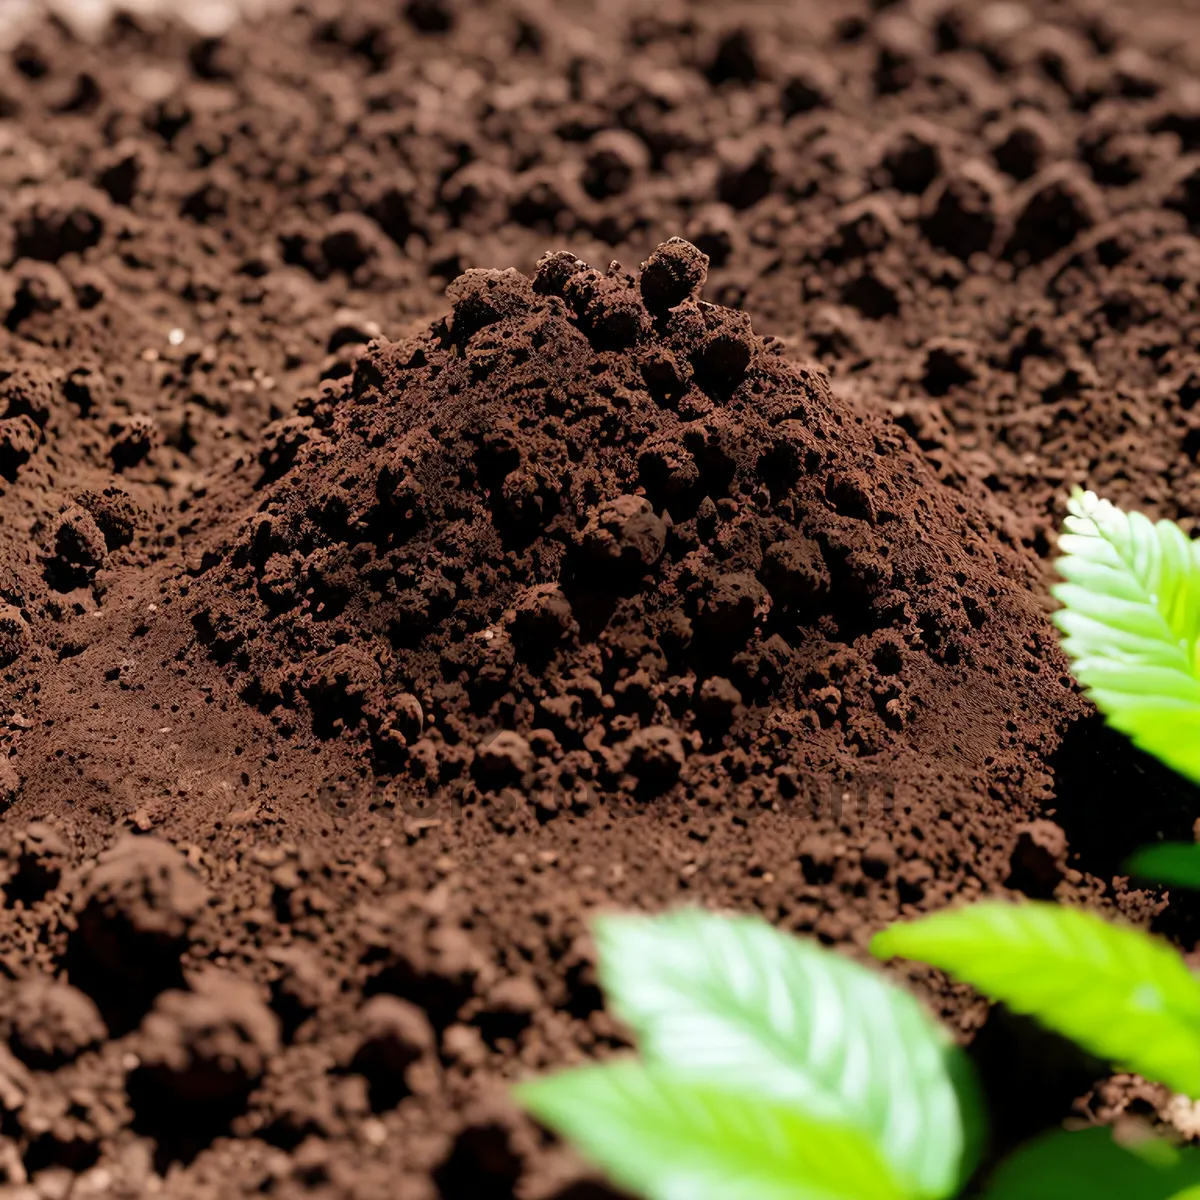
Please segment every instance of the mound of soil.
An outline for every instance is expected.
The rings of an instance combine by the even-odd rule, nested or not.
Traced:
[[[1021,770],[1020,750],[1071,703],[1024,565],[986,518],[941,485],[901,431],[835,400],[821,374],[793,364],[741,314],[699,300],[708,260],[679,238],[659,247],[635,277],[614,264],[602,272],[563,252],[547,255],[532,280],[514,271],[470,271],[450,285],[451,315],[418,339],[368,347],[345,384],[301,416],[267,429],[263,452],[247,468],[262,499],[210,550],[185,603],[199,644],[282,735],[338,740],[376,778],[398,774],[463,807],[509,785],[549,815],[581,786],[616,800],[673,795],[692,804],[735,774],[739,795],[752,806],[798,789],[804,767],[835,762],[914,783],[940,764],[977,788]],[[960,696],[973,668],[979,676],[967,705]],[[897,763],[907,748],[926,760]]]
[[[506,1103],[511,1079],[625,1046],[597,991],[586,918],[599,908],[697,903],[752,912],[856,955],[894,917],[1005,889],[1156,917],[1164,904],[1118,876],[1124,853],[1161,834],[1190,836],[1195,794],[1107,731],[1073,689],[1047,617],[1049,561],[1064,485],[1081,480],[1171,517],[1194,511],[1195,106],[1186,51],[1159,38],[1153,15],[1077,5],[742,6],[416,2],[317,3],[215,40],[127,16],[91,47],[52,21],[34,27],[0,63],[0,346],[0,975],[0,1180],[20,1195],[322,1196],[576,1200],[610,1194]],[[1059,1120],[1093,1085],[1094,1068],[1037,1045],[1034,1075],[1013,1074],[1028,1032],[926,972],[913,982],[972,1043],[1012,1139]],[[1079,1103],[1094,1116],[1160,1096],[1106,1083]],[[1168,926],[1190,947],[1187,913],[1172,903]]]

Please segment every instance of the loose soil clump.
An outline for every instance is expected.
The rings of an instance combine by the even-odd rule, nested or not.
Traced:
[[[547,820],[563,806],[670,798],[690,805],[736,778],[735,798],[751,809],[798,798],[804,770],[837,763],[895,799],[886,782],[951,771],[960,784],[1015,767],[1037,724],[1009,730],[1011,712],[1066,713],[1072,704],[1025,563],[990,530],[986,511],[972,511],[942,486],[899,430],[836,399],[819,371],[791,363],[774,340],[755,337],[745,316],[700,300],[707,257],[678,238],[657,248],[638,274],[592,268],[567,253],[548,254],[531,279],[512,271],[470,271],[450,286],[451,313],[423,336],[367,348],[347,381],[286,427],[298,450],[263,481],[257,464],[247,469],[262,497],[191,585],[185,607],[202,651],[284,736],[336,741],[374,780],[395,779],[398,807],[412,804],[411,785],[466,809],[510,788]],[[961,691],[974,664],[995,665],[964,705]]]

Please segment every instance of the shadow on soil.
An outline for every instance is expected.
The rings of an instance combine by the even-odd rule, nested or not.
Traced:
[[[1056,778],[1057,803],[1056,820],[1065,831],[1077,866],[1104,880],[1123,874],[1122,864],[1134,850],[1161,840],[1193,841],[1193,824],[1200,818],[1200,789],[1131,745],[1123,735],[1108,728],[1098,713],[1071,725],[1057,751],[1047,761]]]
[[[1014,1013],[1000,1003],[991,1007],[986,1020],[968,1051],[981,1079],[988,1102],[990,1135],[986,1168],[998,1164],[1021,1143],[1061,1124],[1071,1112],[1073,1102],[1109,1073],[1105,1065],[1062,1037],[1039,1027],[1033,1020]]]
[[[1200,818],[1200,788],[1132,746],[1124,736],[1108,728],[1098,713],[1071,726],[1058,750],[1048,760],[1057,782],[1056,822],[1066,831],[1074,865],[1106,881],[1124,874],[1123,864],[1134,851],[1159,841],[1194,841],[1194,826]],[[1169,906],[1153,921],[1153,928],[1187,950],[1200,940],[1200,893],[1172,889]],[[1132,885],[1154,890],[1144,881],[1133,880]]]

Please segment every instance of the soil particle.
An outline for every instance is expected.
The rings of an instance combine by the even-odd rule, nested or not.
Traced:
[[[35,977],[16,985],[5,1007],[9,1044],[15,1054],[28,1065],[36,1069],[55,1069],[75,1059],[83,1052],[106,1038],[107,1030],[95,1005],[85,994],[70,986],[44,977]]]
[[[137,1063],[127,1083],[136,1127],[156,1137],[162,1156],[188,1158],[243,1108],[252,1088],[262,1079],[270,1059],[279,1050],[280,1034],[278,1019],[262,1001],[252,984],[209,971],[196,978],[191,990],[171,990],[161,993],[137,1033]],[[172,1125],[171,1113],[189,1118],[186,1125]]]
[[[433,1095],[437,1090],[439,1079],[436,1037],[425,1013],[416,1006],[395,996],[379,995],[367,1001],[356,1016],[356,1039],[349,1069],[364,1076],[369,1083],[372,1109],[378,1112],[393,1108],[408,1094]]]
[[[1006,248],[1006,254],[1020,264],[1039,263],[1067,247],[1083,233],[1097,224],[1102,216],[1102,203],[1097,192],[1077,169],[1056,167],[1039,174],[1026,184],[1025,195],[1016,202],[1017,214],[1013,231]]]
[[[108,544],[90,512],[74,504],[61,514],[52,528],[53,563],[63,577],[74,579],[93,575],[106,561]],[[71,590],[65,582],[55,588],[61,591]]]
[[[31,634],[27,623],[19,610],[11,605],[4,605],[0,610],[0,667],[7,667],[14,663],[29,646],[31,641]]]
[[[0,420],[0,475],[10,483],[15,482],[19,470],[37,450],[40,442],[40,433],[32,418],[24,414]]]
[[[652,567],[662,555],[666,542],[666,525],[654,512],[650,503],[643,497],[627,495],[617,497],[601,505],[589,519],[581,538],[583,548],[597,566],[613,568],[627,566],[638,568]]]
[[[57,887],[70,861],[68,844],[58,830],[43,822],[32,822],[16,836],[14,848],[15,860],[13,873],[5,886],[5,892],[10,904],[22,903],[29,905],[42,899]],[[11,764],[3,761],[0,765],[0,773],[5,773],[9,783],[1,785],[9,788],[8,802],[15,800],[20,789],[20,780]]]
[[[1049,899],[1068,870],[1067,860],[1068,844],[1066,835],[1062,828],[1053,822],[1042,819],[1017,828],[1018,839],[1012,855],[1008,885],[1036,899]]]
[[[207,888],[176,849],[156,838],[125,837],[106,850],[87,875],[75,903],[78,924],[73,936],[72,956],[78,973],[92,981],[91,994],[121,1022],[121,1017],[131,1018],[138,1007],[179,975],[181,954],[187,948],[190,929],[207,898]]]
[[[487,779],[518,781],[533,767],[535,760],[531,746],[526,739],[511,731],[501,731],[481,744],[475,755],[476,772]]]
[[[110,485],[99,494],[89,491],[80,492],[75,498],[75,503],[90,515],[103,536],[107,551],[112,552],[132,543],[139,523],[145,516],[127,494],[119,488]]]
[[[697,298],[707,280],[708,257],[687,241],[679,237],[671,239],[658,248],[642,266],[640,280],[640,291],[646,307],[651,314],[661,315],[689,300]]]
[[[742,693],[726,678],[715,676],[706,680],[700,685],[696,699],[697,718],[708,731],[724,733],[744,710]]]
[[[157,1082],[187,1100],[219,1101],[244,1092],[262,1076],[267,1058],[278,1048],[278,1023],[250,986],[212,974],[199,977],[192,991],[171,991],[163,993],[142,1025],[139,1036],[141,1067],[155,1075]]]
[[[686,752],[678,732],[666,726],[650,726],[633,733],[620,747],[624,767],[644,785],[653,788],[669,787],[678,777],[686,761]]]
[[[991,170],[983,163],[968,163],[955,174],[946,176],[938,188],[931,191],[924,223],[924,229],[930,243],[966,261],[973,254],[989,251],[997,237],[1003,217],[1004,189]]]
[[[285,1036],[290,1040],[305,1021],[333,1003],[338,991],[337,981],[316,951],[300,945],[275,947],[267,953],[270,962],[276,966],[278,972],[271,986],[272,1006],[279,1019]]]

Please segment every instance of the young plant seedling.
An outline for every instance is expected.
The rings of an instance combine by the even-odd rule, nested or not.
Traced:
[[[1200,783],[1200,542],[1190,539],[1177,524],[1164,520],[1155,523],[1140,513],[1124,513],[1093,493],[1077,489],[1069,501],[1057,568],[1066,581],[1052,590],[1064,607],[1054,615],[1077,678],[1108,721],[1141,748],[1195,782]],[[1200,888],[1200,845],[1169,842],[1137,852],[1125,867],[1132,876],[1186,888]]]
[[[760,920],[684,912],[658,917],[609,917],[596,925],[601,981],[616,1013],[637,1037],[642,1057],[579,1069],[521,1085],[517,1097],[535,1117],[568,1138],[618,1185],[649,1200],[932,1200],[967,1194],[990,1200],[1200,1200],[1200,1152],[1154,1140],[1122,1146],[1107,1129],[1051,1133],[1025,1146],[981,1181],[972,1179],[980,1160],[983,1125],[976,1082],[966,1058],[908,993],[816,944],[788,938]],[[1200,1097],[1200,982],[1168,943],[1086,912],[1044,903],[985,903],[892,926],[871,943],[876,956],[919,958],[1073,1040],[1088,1051],[1193,1098]],[[1113,726],[1187,777],[1200,783],[1200,550],[1177,526],[1121,512],[1089,492],[1071,498],[1059,567],[1067,581],[1054,591],[1065,607],[1056,616],[1080,682]],[[1167,845],[1146,850],[1131,863],[1133,872],[1200,888],[1200,849]]]
[[[1076,490],[1069,502],[1057,568],[1066,581],[1052,590],[1064,606],[1053,618],[1065,636],[1063,646],[1073,662],[1076,677],[1112,726],[1129,736],[1134,743],[1195,782],[1200,782],[1200,547],[1175,524],[1164,520],[1154,523],[1140,513],[1124,513],[1091,492]]]
[[[910,994],[871,971],[819,945],[780,933],[761,920],[683,911],[656,917],[609,917],[596,924],[600,977],[612,1009],[637,1037],[641,1056],[575,1069],[520,1085],[516,1097],[541,1123],[565,1136],[618,1186],[646,1200],[932,1200],[967,1194],[1000,1200],[1183,1200],[1188,1188],[1200,1188],[1200,1153],[1158,1143],[1121,1147],[1106,1130],[1052,1134],[1023,1148],[973,1191],[965,1192],[980,1160],[984,1130],[977,1082],[966,1056]],[[1168,1017],[1161,1029],[1139,1011],[1137,997],[1124,996],[1117,1016],[1135,1010],[1139,1029],[1167,1058],[1169,1045],[1187,1056],[1189,1048]],[[1145,995],[1150,1007],[1162,997],[1187,1007],[1186,988],[1156,943],[1150,951],[1163,991]],[[1193,1049],[1200,1064],[1200,1026]]]
[[[945,911],[889,928],[872,940],[872,951],[880,958],[902,957],[926,962],[1070,1039],[1093,1054],[1192,1097],[1200,1097],[1200,983],[1174,948],[1142,931],[1112,924],[1090,912],[1052,904],[991,902]]]
[[[877,936],[871,947],[879,957],[903,956],[926,962],[1070,1038],[1089,1051],[1193,1098],[1200,1095],[1200,984],[1175,949],[1143,932],[1110,924],[1092,913],[1052,905],[987,903],[898,925]],[[1057,567],[1067,581],[1053,590],[1064,606],[1055,616],[1078,678],[1109,723],[1145,750],[1192,780],[1200,780],[1200,548],[1174,523],[1124,513],[1091,492],[1076,491],[1070,501]],[[1166,844],[1139,851],[1128,864],[1131,875],[1200,888],[1200,850],[1194,845]]]

